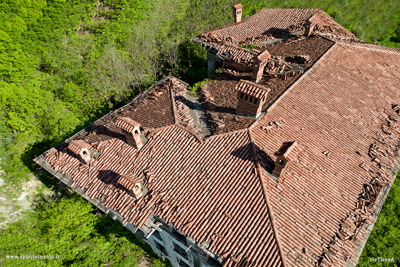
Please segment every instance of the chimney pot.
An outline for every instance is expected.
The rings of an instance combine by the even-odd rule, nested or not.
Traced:
[[[238,4],[234,6],[233,7],[234,19],[235,23],[241,22],[242,12],[243,7],[241,3]]]

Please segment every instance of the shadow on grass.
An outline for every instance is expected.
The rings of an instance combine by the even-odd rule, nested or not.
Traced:
[[[156,259],[161,259],[152,251],[151,247],[142,240],[136,233],[134,234],[124,227],[122,225],[120,222],[112,220],[109,215],[100,217],[96,226],[98,232],[102,235],[107,239],[110,237],[110,234],[114,234],[117,238],[124,237],[132,243],[136,245],[145,251],[151,258]],[[173,267],[168,259],[167,259],[165,261],[161,261],[167,266]]]

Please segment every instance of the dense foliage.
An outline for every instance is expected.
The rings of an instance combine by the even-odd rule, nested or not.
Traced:
[[[128,266],[135,266],[143,261],[147,256],[139,237],[125,230],[121,224],[107,217],[99,216],[94,213],[92,205],[83,199],[78,199],[77,194],[67,199],[39,198],[33,211],[28,213],[24,219],[12,224],[5,230],[0,230],[1,241],[0,246],[0,258],[5,258],[3,263],[7,266],[84,266],[90,267],[107,265]],[[31,256],[54,256],[54,259],[22,259],[10,258],[10,256]],[[162,266],[167,266],[159,260],[153,260],[149,259],[152,263],[151,267]]]
[[[375,266],[400,266],[400,188],[400,175],[398,175],[386,200],[383,208],[378,218],[359,261],[360,262],[359,267]],[[371,262],[370,259],[375,259],[380,257],[390,259],[394,259],[394,262]]]
[[[31,161],[34,156],[55,145],[109,111],[129,99],[152,83],[166,75],[172,74],[190,83],[195,90],[206,75],[206,50],[190,42],[190,38],[200,33],[233,20],[231,5],[238,3],[231,0],[102,0],[1,0],[0,5],[0,129],[0,153],[1,169],[6,171],[5,181],[17,187],[22,178],[32,171]],[[12,230],[15,235],[6,252],[17,251],[16,244],[33,253],[60,253],[72,264],[83,265],[100,261],[124,261],[116,256],[126,252],[123,247],[133,249],[128,241],[115,242],[103,235],[97,236],[93,231],[97,219],[90,214],[89,209],[79,204],[75,207],[67,201],[48,205],[54,214],[54,219],[44,210],[38,210],[3,233],[6,238],[11,238]],[[245,16],[251,15],[262,8],[321,8],[364,41],[400,48],[400,2],[395,0],[384,1],[378,0],[277,1],[242,0]],[[363,255],[363,262],[369,257],[388,257],[392,255],[398,259],[400,185],[397,181],[383,210]],[[64,220],[58,227],[56,220],[59,215],[74,216],[69,223]],[[110,256],[101,256],[92,254],[109,251],[111,243],[117,251]],[[56,250],[56,241],[69,249],[66,255]],[[59,237],[59,241],[50,239],[43,225],[47,225],[50,232]],[[62,207],[75,210],[75,215],[64,214]],[[26,230],[17,229],[26,223]],[[94,246],[100,246],[95,250],[88,249]],[[83,236],[77,238],[73,231]],[[1,250],[6,249],[4,242]],[[60,225],[69,230],[62,230]],[[56,260],[50,264],[58,264]]]

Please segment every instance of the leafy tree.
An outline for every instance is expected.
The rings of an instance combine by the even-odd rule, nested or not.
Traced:
[[[37,201],[33,212],[29,212],[24,219],[12,224],[6,229],[0,231],[0,258],[5,258],[4,263],[8,266],[91,266],[101,266],[105,264],[123,266],[136,266],[146,254],[144,250],[136,244],[134,235],[123,229],[121,224],[113,221],[108,217],[99,217],[93,213],[92,205],[74,195],[68,199],[61,200],[42,197]],[[26,256],[30,255],[41,256],[59,256],[59,258],[49,259],[6,259],[6,256]],[[159,260],[154,260],[154,266],[167,266]]]

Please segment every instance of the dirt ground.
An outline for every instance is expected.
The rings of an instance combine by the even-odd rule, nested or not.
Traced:
[[[6,185],[4,180],[1,176],[4,175],[1,171],[0,173],[0,228],[6,228],[8,223],[11,223],[17,221],[22,218],[24,211],[31,209],[31,205],[35,195],[38,193],[42,193],[48,195],[56,193],[60,191],[62,184],[54,191],[50,189],[39,180],[35,175],[31,174],[28,181],[23,182],[22,186],[20,190],[15,189],[10,185]]]

